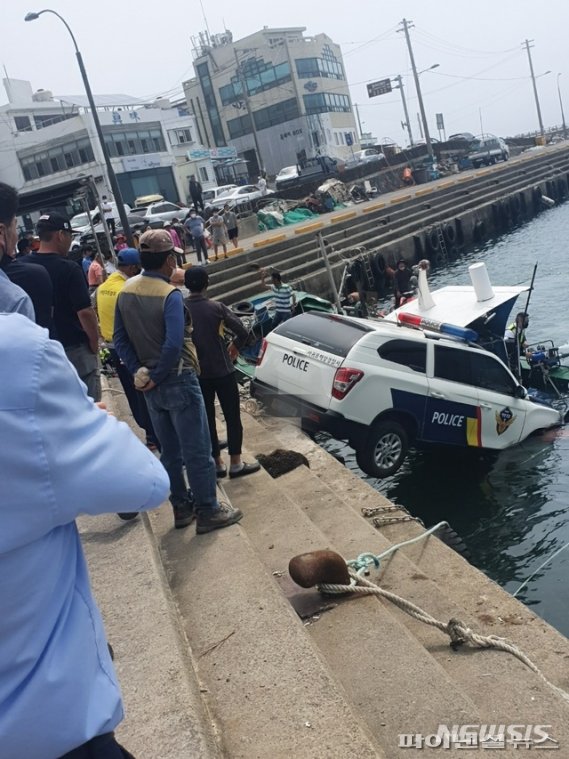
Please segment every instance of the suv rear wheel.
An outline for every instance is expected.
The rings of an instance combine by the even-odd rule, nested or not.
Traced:
[[[356,452],[356,460],[359,467],[369,476],[379,478],[385,478],[395,473],[402,464],[409,448],[408,436],[403,426],[397,422],[387,420],[383,421],[379,420],[373,424],[365,442]]]

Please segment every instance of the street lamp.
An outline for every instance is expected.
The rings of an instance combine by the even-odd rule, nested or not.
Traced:
[[[106,166],[108,177],[119,215],[123,230],[129,245],[133,247],[134,243],[123,202],[122,196],[104,139],[101,126],[87,75],[77,43],[72,31],[65,19],[56,11],[49,9],[45,9],[38,12],[29,12],[25,17],[26,22],[37,20],[43,13],[49,13],[57,16],[66,28],[73,42],[76,56],[92,115],[93,120]]]
[[[441,65],[437,63],[435,63],[429,67],[418,72],[418,76],[426,72],[434,69],[439,67]]]
[[[563,74],[558,72],[557,77],[557,87],[562,118],[563,138],[567,140],[567,131],[565,119],[563,103],[561,93],[559,82],[559,77]]]

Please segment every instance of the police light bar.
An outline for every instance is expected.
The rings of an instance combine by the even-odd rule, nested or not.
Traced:
[[[398,313],[397,320],[400,325],[412,327],[420,329],[428,330],[458,338],[466,342],[476,342],[478,339],[478,333],[472,329],[459,327],[451,324],[436,321],[418,315],[407,313]]]

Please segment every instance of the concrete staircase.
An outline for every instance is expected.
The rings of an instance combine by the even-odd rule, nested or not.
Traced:
[[[567,173],[569,169],[569,149],[564,147],[514,160],[484,170],[390,194],[353,208],[357,216],[331,224],[327,216],[321,218],[328,226],[321,230],[331,248],[330,261],[338,279],[346,257],[356,248],[364,246],[367,252],[380,252],[394,261],[402,254],[410,260],[416,255],[415,235],[421,237],[425,231],[437,224],[462,224],[462,228],[454,227],[471,242],[475,220],[487,220],[487,234],[498,234],[505,231],[504,224],[493,217],[491,211],[493,205],[498,205],[506,198],[522,193],[527,197],[526,213],[519,216],[520,221],[534,215],[530,198],[532,187],[540,185],[545,192],[547,183],[562,178],[567,191]],[[210,295],[229,304],[244,300],[261,291],[257,270],[258,266],[279,268],[296,288],[325,293],[328,287],[315,234],[318,230],[308,223],[304,235],[288,230],[287,239],[250,250],[230,259],[210,265]],[[282,237],[280,229],[271,237]]]
[[[549,732],[564,747],[569,745],[569,705],[512,655],[492,650],[450,650],[448,638],[377,598],[324,598],[316,591],[297,588],[287,574],[288,562],[295,554],[328,547],[351,559],[365,551],[380,552],[422,530],[412,521],[377,530],[361,514],[361,508],[390,504],[295,428],[278,420],[257,420],[243,414],[248,457],[283,446],[303,453],[311,463],[275,480],[265,472],[224,484],[227,496],[245,515],[240,525],[197,538],[192,528],[174,532],[168,505],[144,517],[147,530],[137,534],[143,558],[148,550],[155,558],[154,572],[164,578],[162,589],[146,581],[144,566],[137,566],[139,590],[170,599],[168,628],[177,642],[172,648],[187,685],[172,708],[183,726],[181,747],[188,747],[188,722],[194,729],[192,753],[180,750],[177,756],[264,758],[403,757],[420,750],[399,747],[399,733],[435,734],[439,725],[551,724]],[[414,602],[443,622],[456,616],[478,632],[508,637],[523,649],[553,683],[568,688],[569,642],[434,537],[394,553],[380,568],[380,585]],[[129,540],[130,525],[113,526],[113,542]],[[141,755],[176,757],[176,753],[159,753],[147,742]],[[114,616],[113,599],[107,596],[103,608],[104,617]],[[115,396],[117,414],[126,416],[122,395]],[[138,683],[138,697],[146,702],[154,697]],[[103,570],[96,573],[96,588],[105,587]],[[141,659],[154,656],[151,639]],[[479,750],[466,748],[464,756],[479,756]],[[119,642],[117,662],[120,671],[123,661]],[[510,747],[502,755],[517,756]],[[93,549],[90,562],[98,563]]]

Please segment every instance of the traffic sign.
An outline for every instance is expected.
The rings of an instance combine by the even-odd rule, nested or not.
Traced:
[[[379,81],[367,84],[368,96],[371,98],[380,95],[392,92],[391,79],[387,78],[389,79],[379,80]]]

